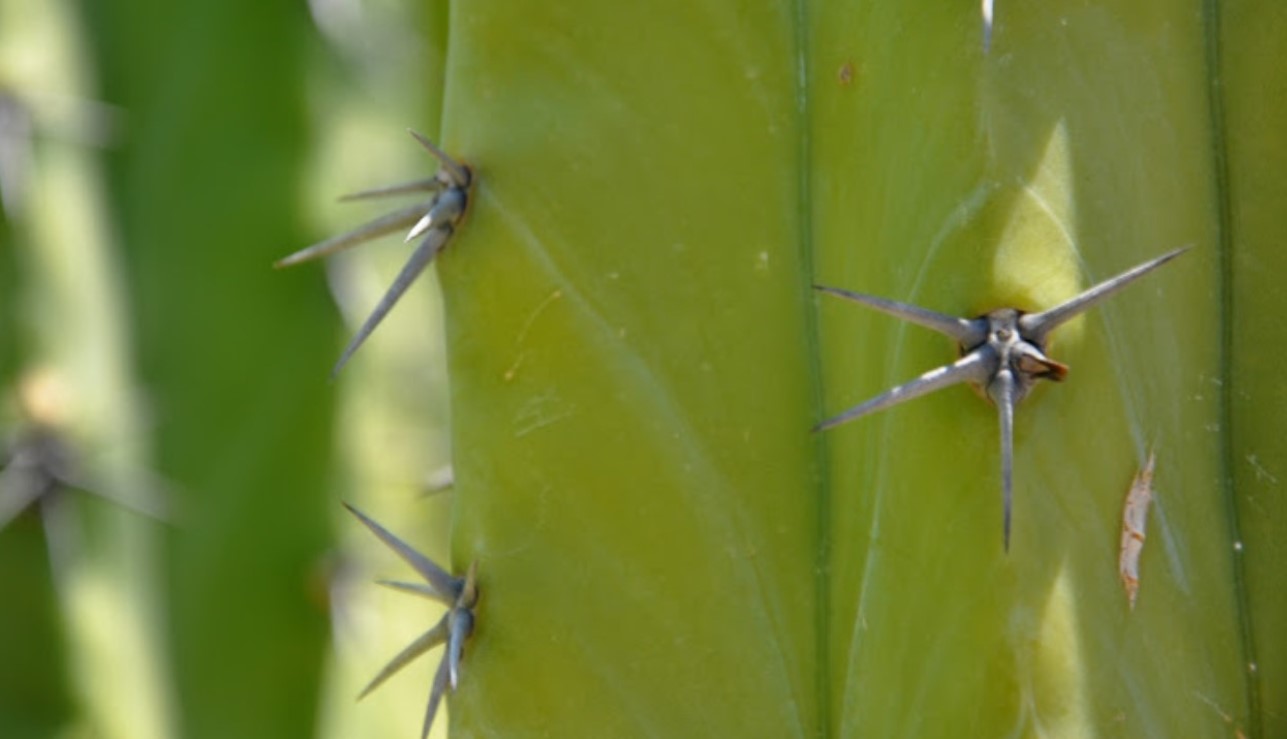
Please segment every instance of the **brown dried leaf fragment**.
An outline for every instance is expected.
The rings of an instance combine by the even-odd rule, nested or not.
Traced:
[[[1152,482],[1155,462],[1155,455],[1151,452],[1143,469],[1138,472],[1133,481],[1126,497],[1124,505],[1119,562],[1119,573],[1128,598],[1129,606],[1133,611],[1139,587],[1139,561],[1146,538],[1146,525],[1148,510],[1154,497]]]

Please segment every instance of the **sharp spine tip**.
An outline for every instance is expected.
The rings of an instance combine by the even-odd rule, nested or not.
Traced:
[[[444,152],[427,137],[408,127],[407,131],[428,151],[437,159],[442,167],[448,170],[455,185],[461,187],[466,187],[470,184],[471,176],[469,168],[458,162]]]
[[[434,226],[434,213],[431,211],[414,224],[404,239],[404,243],[408,243],[420,236],[429,230]]]

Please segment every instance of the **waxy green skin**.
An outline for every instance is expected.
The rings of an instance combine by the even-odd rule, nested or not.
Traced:
[[[1226,725],[1209,703],[1175,701],[1181,690],[1198,691],[1244,726],[1248,701],[1217,449],[1204,431],[1220,412],[1205,379],[1218,375],[1219,311],[1209,278],[1217,241],[1212,163],[1185,155],[1210,141],[1200,19],[1181,18],[1159,39],[1156,19],[1103,8],[1059,20],[1011,7],[989,57],[1010,54],[1006,67],[970,55],[978,40],[964,20],[885,8],[750,12],[730,52],[718,14],[668,8],[670,55],[643,55],[653,18],[584,7],[574,15],[598,37],[561,39],[565,11],[533,11],[519,34],[502,3],[455,8],[444,132],[447,144],[485,169],[472,227],[442,266],[450,319],[459,485],[455,548],[462,561],[477,557],[488,594],[467,681],[453,700],[455,729],[476,736],[547,731],[658,734],[890,735],[1037,726],[1089,731],[1112,725],[1143,735]],[[819,352],[807,291],[814,277],[943,306],[1044,308],[1072,295],[1084,277],[1187,240],[1198,243],[1192,263],[1062,340],[1079,381],[1060,394],[1035,392],[1016,428],[1016,468],[1045,489],[1017,503],[1024,524],[1007,559],[995,544],[994,427],[985,404],[948,392],[825,441],[802,438],[801,421],[950,355],[950,348],[823,308]],[[1145,443],[1156,444],[1170,544],[1145,550],[1140,606],[1129,616],[1113,567],[1118,509]],[[966,61],[947,70],[929,63],[928,48],[946,48]],[[1127,133],[1157,117],[1173,123],[1149,141]],[[641,60],[688,71],[683,85],[644,69]],[[859,71],[851,88],[829,74],[850,59]],[[1048,301],[1034,300],[1052,279],[1072,288]],[[528,120],[529,136],[506,135],[501,120]],[[521,51],[522,65],[488,54],[499,46]],[[958,120],[960,126],[911,127],[912,120]],[[802,87],[792,72],[802,55],[810,74]],[[1136,101],[1105,113],[1103,99]],[[719,104],[693,94],[720,89]]]
[[[641,9],[474,2],[453,6],[443,116],[443,146],[477,167],[473,216],[440,266],[448,316],[457,494],[453,539],[456,566],[476,560],[486,594],[450,721],[458,736],[899,736],[1256,733],[1261,720],[1236,559],[1236,491],[1227,484],[1226,412],[1219,387],[1228,365],[1221,265],[1233,243],[1219,203],[1229,196],[1212,151],[1227,139],[1211,112],[1213,19],[1167,7],[1094,3],[1063,10],[1004,3],[985,56],[975,9],[909,4],[747,5],[673,3]],[[962,315],[1051,308],[1120,268],[1189,242],[1192,256],[1053,335],[1049,352],[1077,369],[1076,381],[1054,393],[1035,389],[1015,419],[1014,474],[1035,492],[1015,499],[1016,530],[1008,557],[996,543],[996,415],[965,391],[949,391],[823,436],[807,434],[809,424],[954,356],[954,347],[875,316],[813,301],[811,283],[841,284]],[[1115,572],[1122,500],[1149,447],[1157,449],[1157,498],[1133,613]]]

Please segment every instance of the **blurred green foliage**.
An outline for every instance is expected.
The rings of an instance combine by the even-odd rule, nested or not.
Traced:
[[[310,33],[304,8],[288,4],[220,1],[168,4],[120,2],[86,4],[98,51],[103,95],[129,112],[127,138],[105,160],[113,209],[118,215],[135,329],[140,382],[155,405],[155,462],[160,473],[181,483],[175,495],[181,518],[166,539],[163,567],[178,730],[188,737],[308,736],[312,733],[327,634],[325,553],[329,540],[332,394],[322,371],[334,348],[327,298],[313,274],[278,274],[264,267],[283,246],[307,240],[296,213],[302,168],[312,139],[305,118],[304,50]]]
[[[329,38],[304,4],[185,2],[3,3],[3,87],[30,118],[30,135],[6,140],[25,155],[25,199],[5,202],[5,423],[11,433],[50,426],[74,447],[86,488],[58,494],[58,520],[33,505],[1,532],[4,639],[0,736],[246,737],[349,735],[355,685],[383,655],[367,655],[391,608],[363,609],[358,623],[339,622],[341,645],[366,635],[360,659],[331,654],[331,613],[352,612],[354,589],[348,583],[369,579],[331,539],[339,494],[360,498],[376,474],[335,453],[337,440],[360,449],[378,470],[378,482],[414,503],[408,489],[441,461],[426,450],[435,426],[442,426],[442,373],[426,348],[399,351],[415,380],[426,382],[423,401],[394,401],[386,396],[348,413],[349,422],[416,446],[415,473],[405,460],[390,473],[389,449],[345,438],[335,428],[337,386],[327,381],[339,345],[330,294],[317,269],[277,272],[269,265],[322,229],[302,225],[360,178],[385,178],[394,167],[413,174],[424,167],[385,143],[383,151],[368,142],[401,136],[401,128],[420,115],[430,92],[404,92],[432,66],[428,21],[418,8],[376,7],[374,19],[330,17]],[[434,324],[409,316],[386,332],[436,344]],[[415,726],[422,693],[402,701],[408,721],[373,718],[366,725]],[[320,141],[343,139],[350,156],[339,162],[320,154]],[[336,284],[352,283],[360,265],[336,271]],[[417,504],[412,510],[431,517],[441,504]]]

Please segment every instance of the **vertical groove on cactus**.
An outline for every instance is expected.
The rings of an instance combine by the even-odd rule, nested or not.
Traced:
[[[1247,730],[1254,738],[1262,735],[1263,721],[1260,697],[1260,678],[1254,668],[1257,658],[1252,611],[1248,593],[1235,481],[1237,421],[1234,417],[1235,378],[1232,366],[1237,348],[1234,344],[1234,328],[1237,317],[1234,296],[1235,250],[1239,247],[1231,212],[1231,196],[1223,76],[1222,29],[1223,3],[1218,0],[1204,0],[1202,4],[1205,62],[1208,83],[1207,98],[1212,138],[1211,153],[1214,184],[1217,242],[1218,289],[1221,310],[1220,353],[1219,423],[1224,432],[1219,435],[1220,491],[1224,502],[1229,538],[1232,543],[1231,574],[1236,602],[1243,656],[1247,666],[1246,683],[1246,700]]]
[[[797,145],[797,207],[800,291],[801,303],[802,350],[807,352],[808,378],[811,389],[811,419],[821,417],[824,405],[823,375],[820,357],[821,347],[816,307],[809,287],[814,279],[814,247],[812,185],[814,171],[812,165],[811,81],[812,73],[809,3],[805,0],[795,0],[794,11],[795,104]],[[831,481],[827,440],[816,434],[812,441],[816,479],[812,490],[800,490],[799,494],[814,495],[814,523],[817,546],[813,576],[815,591],[815,687],[817,694],[817,729],[820,737],[831,734],[830,618],[832,607],[830,600],[831,560]]]

